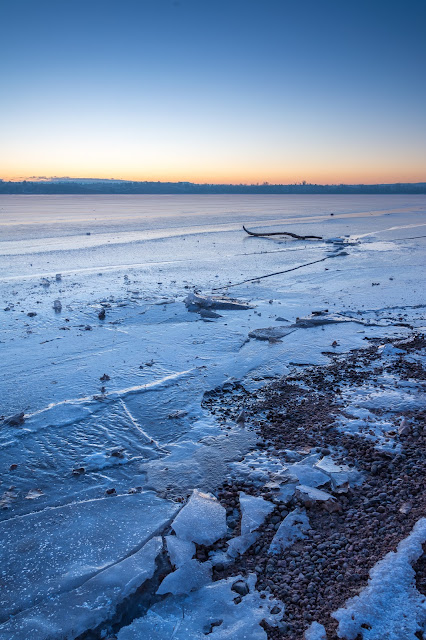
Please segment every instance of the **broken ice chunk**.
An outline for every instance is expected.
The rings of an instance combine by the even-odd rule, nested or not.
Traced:
[[[305,505],[310,505],[317,501],[322,502],[325,509],[331,513],[335,511],[341,511],[342,507],[340,503],[330,494],[321,490],[307,486],[303,485],[299,485],[296,490]]]
[[[184,540],[182,540],[176,536],[166,536],[165,538],[167,546],[167,549],[172,565],[178,568],[188,561],[191,560],[195,553],[196,549],[194,543]]]
[[[255,497],[240,491],[239,497],[242,516],[241,525],[241,534],[243,535],[251,533],[260,527],[263,523],[268,515],[274,510],[275,506],[261,497]]]
[[[215,296],[204,296],[190,292],[184,301],[184,302],[189,311],[197,311],[201,309],[236,310],[246,310],[254,308],[249,304],[239,300]]]
[[[351,485],[355,485],[362,481],[362,474],[356,469],[343,464],[336,464],[330,455],[319,460],[313,467],[323,471],[330,476],[334,487],[338,487],[347,483]]]
[[[323,625],[318,623],[319,622],[314,621],[305,632],[304,636],[305,640],[327,640],[326,630]]]
[[[273,327],[261,328],[255,329],[249,332],[248,337],[263,341],[278,340],[294,332],[294,329],[290,328],[286,326],[281,326],[277,327]]]
[[[0,625],[0,638],[18,640],[54,640],[79,637],[112,617],[120,604],[153,576],[157,567],[156,560],[162,549],[162,537],[154,537],[139,550],[123,560],[106,567],[77,588],[54,594],[52,593],[37,604],[14,615]]]
[[[260,592],[255,589],[256,576],[250,574],[246,579],[239,575],[215,582],[189,594],[186,598],[171,596],[153,605],[146,615],[132,622],[130,626],[121,629],[118,635],[118,640],[163,640],[171,638],[175,640],[198,640],[210,635],[217,640],[267,640],[266,632],[261,626],[262,620],[275,627],[283,615],[284,607],[281,602],[273,598],[262,599]],[[239,605],[234,602],[236,594],[231,588],[238,580],[245,580],[250,592],[243,597]]]
[[[232,538],[228,543],[228,548],[227,553],[230,557],[235,558],[239,555],[241,555],[251,547],[256,541],[259,538],[260,534],[259,532],[254,532]]]
[[[303,534],[310,528],[309,520],[304,509],[295,509],[287,515],[285,519],[283,520],[270,545],[268,553],[276,554],[293,545],[298,540],[305,538],[307,536]]]
[[[226,535],[227,531],[226,520],[226,510],[217,500],[213,495],[194,490],[188,502],[178,514],[172,523],[172,527],[178,537],[184,540],[190,541],[200,544],[210,545]]]
[[[304,460],[300,463],[296,463],[290,466],[286,473],[290,475],[290,477],[295,478],[302,484],[314,487],[321,486],[331,481],[328,475],[319,469],[311,466]]]
[[[187,594],[194,590],[202,587],[211,582],[211,565],[209,562],[201,563],[193,558],[185,563],[176,570],[165,577],[157,591],[157,595],[163,595],[169,593],[176,595]]]

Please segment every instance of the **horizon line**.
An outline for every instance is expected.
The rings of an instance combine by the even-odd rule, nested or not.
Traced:
[[[409,182],[405,181],[387,182],[329,182],[325,183],[311,182],[304,180],[297,182],[271,182],[267,181],[249,182],[196,182],[189,180],[149,180],[118,178],[76,177],[62,176],[31,176],[29,177],[5,178],[0,178],[0,183],[8,183],[15,184],[24,182],[36,184],[63,183],[104,182],[109,183],[114,182],[144,184],[166,184],[203,186],[258,187],[288,187],[292,186],[333,187],[370,186],[368,187],[381,186],[410,185],[421,185],[426,184],[426,180]]]

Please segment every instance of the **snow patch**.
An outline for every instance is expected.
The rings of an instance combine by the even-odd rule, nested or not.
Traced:
[[[339,623],[338,636],[347,640],[354,640],[359,634],[365,640],[417,640],[416,632],[422,629],[426,623],[426,597],[418,592],[415,585],[415,573],[412,566],[423,553],[422,546],[426,541],[426,518],[422,518],[415,525],[410,535],[399,544],[396,552],[390,552],[370,570],[369,582],[359,595],[349,600],[344,607],[331,614]]]

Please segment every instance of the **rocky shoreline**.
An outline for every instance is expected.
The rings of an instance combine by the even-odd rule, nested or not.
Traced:
[[[415,524],[426,512],[424,485],[426,467],[425,440],[425,410],[389,406],[385,412],[392,415],[393,427],[378,435],[371,429],[365,433],[351,433],[338,426],[340,417],[349,418],[343,398],[347,389],[368,385],[381,391],[383,375],[392,375],[397,386],[426,384],[426,372],[420,354],[425,353],[426,337],[413,331],[409,338],[370,339],[366,348],[354,350],[347,354],[331,354],[330,365],[297,367],[290,375],[267,385],[257,392],[249,392],[240,385],[208,394],[203,404],[225,425],[228,420],[236,420],[244,409],[247,425],[256,429],[260,437],[259,448],[267,456],[288,465],[294,454],[302,456],[312,453],[331,456],[336,464],[343,464],[363,475],[359,486],[326,487],[339,506],[330,512],[321,501],[307,501],[298,491],[284,502],[277,489],[280,484],[232,480],[224,482],[216,497],[227,509],[229,527],[233,527],[233,536],[240,534],[238,512],[240,491],[271,501],[276,507],[261,526],[259,540],[229,566],[216,564],[212,579],[217,580],[239,573],[245,575],[257,573],[257,587],[285,603],[285,613],[278,627],[265,626],[270,640],[281,638],[301,639],[313,620],[325,626],[328,640],[337,639],[337,621],[330,615],[366,586],[371,568],[409,534]],[[310,527],[307,538],[296,542],[287,552],[277,556],[268,553],[269,546],[283,518],[295,507],[305,508],[309,517]],[[203,562],[214,552],[226,551],[227,541],[222,539],[210,548],[198,548],[196,557]],[[424,555],[415,566],[417,590],[426,594]],[[375,412],[379,420],[386,410],[377,408]]]

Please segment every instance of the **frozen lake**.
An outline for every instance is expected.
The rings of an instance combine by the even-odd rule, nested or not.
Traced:
[[[331,344],[338,340],[340,352],[362,346],[365,336],[405,334],[398,318],[424,327],[426,196],[110,196],[0,196],[0,320],[1,326],[0,417],[25,412],[25,423],[0,427],[0,495],[1,505],[3,587],[0,606],[0,639],[28,637],[25,625],[36,607],[86,585],[108,567],[114,566],[135,554],[166,527],[177,510],[176,499],[185,498],[193,488],[214,491],[226,475],[229,463],[245,454],[253,445],[254,435],[230,423],[226,434],[201,404],[205,392],[234,378],[252,389],[263,380],[286,373],[293,363],[326,363]],[[294,324],[298,319],[324,309],[352,321],[294,330],[277,343],[247,338],[252,330]],[[218,310],[219,318],[207,318],[188,310],[183,301],[194,289],[202,294],[228,295],[250,304],[250,310]],[[255,231],[283,231],[324,237],[319,241],[248,237],[241,225]],[[11,615],[22,621],[22,631],[11,636],[6,624]],[[95,601],[102,587],[95,582],[86,602]],[[12,577],[18,568],[26,587]],[[71,638],[86,630],[84,621]],[[344,243],[326,241],[340,237]],[[52,307],[59,299],[61,311]]]

